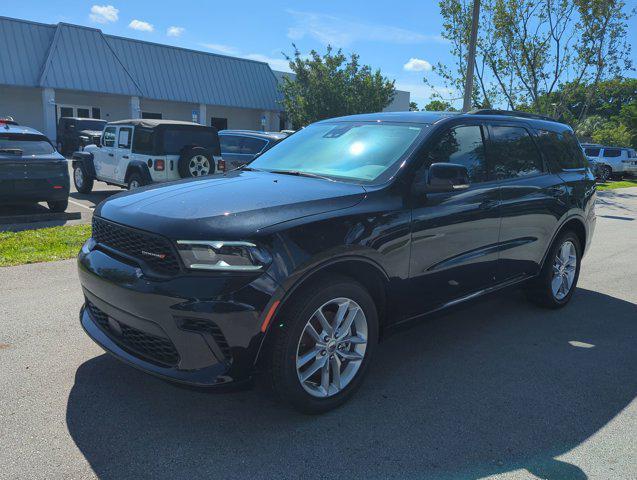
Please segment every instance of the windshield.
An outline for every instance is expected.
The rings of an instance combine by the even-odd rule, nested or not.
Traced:
[[[24,156],[39,155],[45,155],[54,153],[55,151],[53,147],[44,136],[23,134],[0,134],[0,153],[9,153],[20,154]]]
[[[219,140],[217,135],[212,129],[202,128],[191,129],[190,128],[171,128],[163,130],[163,144],[165,154],[170,155],[180,154],[185,146],[197,146],[207,148],[218,154],[219,148]]]
[[[291,136],[267,151],[248,165],[252,168],[273,171],[291,171],[366,182],[373,182],[402,158],[427,126],[420,124],[407,124],[371,122],[336,122],[313,124]]]
[[[103,130],[104,126],[106,123],[105,121],[97,120],[82,120],[77,122],[77,126],[78,130],[88,130],[99,131]]]

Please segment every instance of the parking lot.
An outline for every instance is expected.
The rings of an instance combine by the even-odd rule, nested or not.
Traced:
[[[560,311],[545,311],[528,304],[519,290],[502,293],[436,318],[388,339],[380,348],[361,392],[344,407],[320,417],[298,415],[258,389],[219,394],[179,388],[139,372],[104,354],[82,331],[77,316],[82,300],[73,260],[0,269],[2,330],[0,341],[0,378],[2,478],[167,478],[468,478],[629,479],[637,477],[637,444],[633,433],[637,430],[637,289],[634,284],[637,243],[637,188],[600,193],[596,235],[583,267],[573,302]],[[90,208],[93,203],[73,193],[72,199]]]

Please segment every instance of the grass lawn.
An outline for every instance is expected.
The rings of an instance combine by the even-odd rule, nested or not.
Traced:
[[[629,179],[618,181],[611,181],[606,183],[602,183],[597,185],[597,190],[608,190],[622,188],[633,187],[637,187],[637,180],[633,179],[629,180]]]
[[[0,267],[31,263],[60,260],[75,257],[78,253],[82,245],[91,233],[91,225],[75,225],[14,232],[0,232]]]

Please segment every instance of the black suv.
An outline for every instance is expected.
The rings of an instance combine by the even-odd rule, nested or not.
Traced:
[[[577,283],[581,260],[591,240],[595,222],[595,181],[570,127],[538,116],[479,110],[470,114],[420,112],[367,114],[326,120],[311,125],[261,155],[249,165],[221,177],[182,181],[117,195],[102,203],[95,211],[92,236],[79,253],[79,273],[86,301],[80,315],[83,328],[98,344],[125,362],[166,379],[204,387],[248,380],[257,372],[266,374],[281,397],[304,412],[324,412],[344,402],[359,387],[379,339],[396,327],[434,312],[509,286],[520,285],[532,301],[549,308],[560,308],[570,301]]]
[[[106,121],[98,119],[70,117],[61,117],[58,121],[56,136],[57,138],[57,150],[62,154],[67,155],[75,151],[82,150],[84,146],[92,144],[99,145],[100,140]]]

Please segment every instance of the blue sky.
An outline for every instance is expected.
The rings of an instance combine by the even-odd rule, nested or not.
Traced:
[[[280,52],[292,53],[292,41],[305,53],[313,48],[322,51],[328,43],[360,54],[362,62],[381,68],[384,75],[396,80],[397,88],[411,91],[413,100],[422,105],[428,101],[431,90],[421,82],[424,75],[431,76],[435,85],[441,84],[430,71],[430,66],[440,61],[450,63],[449,45],[440,39],[441,23],[437,0],[405,0],[391,4],[381,0],[355,1],[261,1],[222,1],[185,0],[173,1],[149,0],[121,1],[117,0],[95,1],[69,0],[63,1],[25,0],[21,2],[1,2],[0,15],[27,19],[47,23],[65,22],[96,27],[109,34],[124,36],[200,50],[268,61],[274,69],[287,70],[287,64]],[[630,41],[637,50],[637,28],[633,28]],[[628,4],[637,4],[637,0],[628,0]]]

